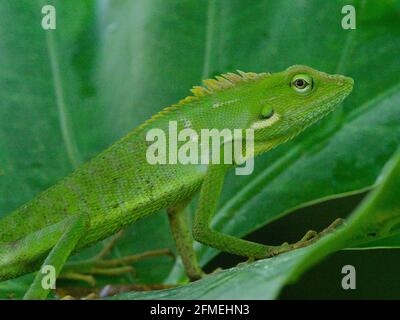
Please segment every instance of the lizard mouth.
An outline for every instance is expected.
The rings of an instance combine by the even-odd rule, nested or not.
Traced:
[[[340,75],[334,75],[337,83],[337,89],[332,94],[328,95],[323,99],[322,103],[324,106],[323,108],[319,108],[320,111],[316,114],[319,121],[319,113],[322,113],[322,117],[323,116],[331,112],[353,91],[354,81],[352,78]]]
[[[339,86],[343,87],[345,92],[346,92],[346,96],[352,92],[354,84],[354,79],[350,77],[342,76],[337,76],[341,78],[340,79]]]

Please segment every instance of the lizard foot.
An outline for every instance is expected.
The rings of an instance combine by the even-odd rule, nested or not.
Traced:
[[[308,231],[298,242],[291,244],[286,242],[280,246],[276,247],[272,247],[268,254],[268,257],[276,256],[276,255],[297,249],[305,247],[314,243],[321,238],[327,234],[335,230],[339,225],[343,223],[344,219],[338,218],[325,229],[318,233],[312,230]]]
[[[167,249],[163,249],[147,251],[139,254],[127,256],[119,258],[111,259],[106,258],[111,252],[113,247],[116,243],[123,235],[123,231],[119,231],[113,238],[97,255],[90,259],[82,261],[67,263],[64,267],[59,277],[59,278],[64,279],[83,281],[92,286],[96,285],[95,278],[96,275],[111,276],[118,276],[127,273],[131,273],[135,274],[135,270],[131,264],[147,258],[159,256],[169,256],[175,259],[175,257],[171,250]]]
[[[121,258],[111,259],[98,258],[97,256],[91,259],[66,264],[59,277],[60,279],[78,280],[83,281],[94,287],[95,285],[95,275],[112,276],[118,276],[127,273],[131,273],[135,274],[135,270],[131,264],[144,259],[147,258],[159,256],[167,256],[174,257],[173,253],[168,249],[161,249],[159,250],[154,250],[134,255],[126,256]]]

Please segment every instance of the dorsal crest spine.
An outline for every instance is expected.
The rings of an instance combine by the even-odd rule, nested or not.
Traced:
[[[264,73],[244,72],[237,69],[237,73],[228,73],[219,75],[214,78],[216,79],[207,79],[203,80],[204,86],[194,86],[191,91],[195,97],[201,97],[207,95],[230,88],[234,87],[238,84],[249,82],[260,79],[264,78],[270,74],[268,73]],[[180,102],[184,102],[187,99],[185,99]]]
[[[270,73],[264,73],[244,72],[237,69],[237,73],[231,73],[231,72],[215,76],[215,79],[206,79],[202,81],[205,86],[195,86],[190,90],[193,94],[192,96],[188,96],[177,103],[167,107],[162,110],[156,114],[151,118],[140,125],[137,129],[140,130],[144,128],[149,124],[166,115],[172,111],[177,109],[189,103],[202,97],[234,87],[240,84],[247,83],[257,80],[262,79],[270,75]]]

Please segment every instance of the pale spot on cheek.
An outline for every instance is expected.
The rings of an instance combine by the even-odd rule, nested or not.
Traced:
[[[266,128],[270,126],[276,122],[280,119],[279,115],[276,113],[269,119],[265,119],[259,120],[253,123],[250,128],[255,129],[259,129]]]

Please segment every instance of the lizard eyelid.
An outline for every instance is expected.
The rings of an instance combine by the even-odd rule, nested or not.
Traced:
[[[290,84],[295,91],[299,93],[306,93],[310,91],[313,87],[313,81],[312,77],[311,77],[306,74],[299,74],[293,77]]]

